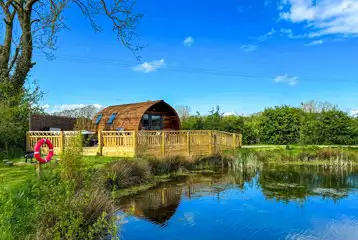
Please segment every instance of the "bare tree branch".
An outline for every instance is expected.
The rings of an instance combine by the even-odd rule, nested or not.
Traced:
[[[136,36],[136,27],[143,14],[134,13],[134,0],[50,0],[0,0],[0,9],[4,14],[0,15],[0,19],[5,23],[4,29],[0,31],[4,31],[4,42],[2,46],[0,43],[0,82],[7,81],[12,84],[14,89],[22,89],[25,80],[32,67],[36,64],[32,62],[34,48],[44,52],[54,50],[58,32],[62,29],[68,29],[65,22],[64,12],[66,8],[73,7],[78,7],[89,21],[92,27],[96,31],[100,31],[104,28],[97,22],[97,17],[104,16],[111,22],[113,29],[121,43],[133,52],[138,59],[138,53],[143,47],[133,41]],[[20,36],[17,36],[17,29],[20,25],[19,32]]]

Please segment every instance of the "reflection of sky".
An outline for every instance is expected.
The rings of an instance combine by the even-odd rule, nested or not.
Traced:
[[[358,239],[358,194],[355,192],[335,203],[332,199],[324,199],[320,196],[308,197],[303,204],[298,201],[292,201],[287,204],[272,199],[267,200],[258,187],[246,185],[245,190],[231,188],[217,194],[189,199],[183,197],[175,214],[168,222],[164,228],[143,219],[137,219],[133,217],[128,217],[128,223],[121,225],[121,235],[123,240],[164,239],[206,240],[215,239],[291,239],[344,239]]]

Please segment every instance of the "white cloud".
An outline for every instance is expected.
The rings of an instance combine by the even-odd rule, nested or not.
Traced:
[[[138,71],[146,73],[149,73],[154,71],[158,69],[159,68],[163,67],[165,64],[164,58],[159,60],[155,60],[150,62],[145,62],[139,65],[132,67],[133,72],[134,71]]]
[[[350,110],[350,114],[353,116],[358,116],[358,109],[354,109],[356,110]]]
[[[243,51],[248,52],[252,52],[257,50],[257,45],[249,44],[245,45],[243,45],[240,47]]]
[[[223,116],[237,116],[237,113],[235,112],[227,112],[223,113]]]
[[[283,0],[280,6],[280,18],[291,22],[304,24],[309,37],[312,38],[327,35],[337,34],[339,35],[358,36],[358,0]]]
[[[320,45],[324,43],[324,41],[322,40],[315,40],[309,43],[305,44],[305,46],[309,46]]]
[[[185,38],[183,42],[184,46],[189,47],[190,47],[194,44],[195,40],[194,39],[192,36],[188,36],[190,37]]]
[[[275,77],[273,81],[276,83],[284,83],[292,86],[297,84],[298,80],[298,77],[290,76],[287,74],[283,74],[285,75],[280,75]]]
[[[71,110],[85,107],[91,105],[98,109],[102,109],[104,106],[100,104],[70,104],[54,105],[52,106],[48,104],[44,104],[46,105],[42,105],[42,107],[46,112],[51,113],[58,112],[66,110]]]

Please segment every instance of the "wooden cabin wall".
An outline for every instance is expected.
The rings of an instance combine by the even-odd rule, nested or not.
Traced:
[[[148,111],[144,114],[151,114],[162,115],[163,119],[163,130],[179,130],[178,121],[179,120],[178,116],[173,116],[169,114],[171,113],[166,112]]]
[[[115,130],[118,128],[122,128],[126,131],[141,130],[141,120],[144,114],[161,114],[163,117],[163,130],[179,130],[180,126],[180,120],[175,111],[168,104],[161,100],[157,100],[159,101],[146,102],[131,104],[120,105],[108,107],[104,109],[94,117],[92,121],[94,127],[93,131],[98,131],[103,130],[108,131]],[[112,113],[118,113],[112,124],[107,124],[108,120]],[[99,124],[95,125],[96,117],[97,119],[98,114],[103,114],[102,118]]]
[[[70,131],[74,130],[74,127],[76,123],[76,118],[48,115],[34,114],[30,116],[29,125],[29,130],[32,131],[48,131],[50,127],[51,128],[58,128],[64,131]]]

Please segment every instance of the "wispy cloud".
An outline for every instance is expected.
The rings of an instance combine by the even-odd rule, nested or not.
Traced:
[[[354,0],[283,0],[279,8],[280,12],[280,18],[284,20],[305,25],[304,29],[307,34],[307,37],[311,38],[334,34],[339,35],[344,35],[352,37],[358,36],[358,1]]]
[[[293,86],[297,84],[298,82],[298,77],[292,76],[287,75],[289,74],[285,74],[283,75],[279,75],[275,77],[273,81],[276,83],[280,83],[287,84],[291,86]]]
[[[134,71],[138,71],[146,73],[149,73],[154,71],[164,66],[165,64],[164,58],[159,60],[155,60],[150,62],[145,62],[136,66],[132,67],[131,69]]]
[[[271,39],[276,32],[276,31],[273,27],[270,31],[264,34],[257,37],[251,37],[251,39],[253,39],[257,41],[259,44],[259,42],[263,42],[268,40]]]
[[[284,35],[291,39],[298,39],[305,38],[308,36],[303,34],[300,35],[294,34],[292,30],[293,29],[281,28],[280,31],[281,35]]]
[[[258,45],[249,44],[245,44],[247,45],[243,45],[240,47],[243,51],[247,52],[251,52],[256,51],[258,47],[256,46]]]
[[[46,112],[51,113],[58,112],[66,110],[71,110],[81,108],[85,108],[83,107],[89,106],[91,105],[100,110],[100,108],[101,110],[104,106],[100,104],[69,104],[55,105],[45,104],[41,106]]]
[[[315,40],[309,43],[305,44],[305,46],[309,46],[320,45],[324,43],[324,41],[322,40]]]
[[[266,7],[270,5],[272,2],[271,0],[265,0],[264,2],[264,6],[266,6]]]
[[[184,46],[189,47],[190,47],[194,44],[195,40],[192,36],[188,36],[190,37],[185,38],[183,42]]]

